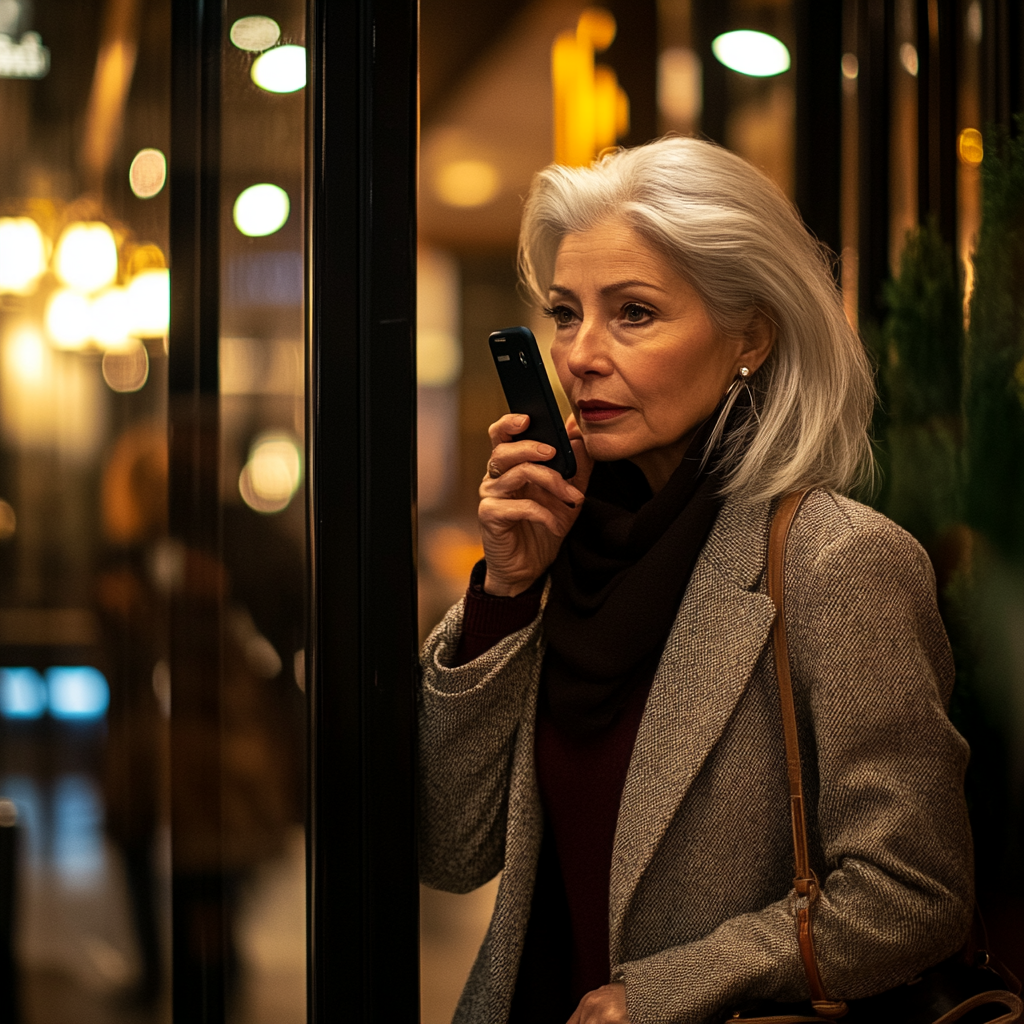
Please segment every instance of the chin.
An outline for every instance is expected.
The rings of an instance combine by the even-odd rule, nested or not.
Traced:
[[[626,439],[599,432],[584,434],[584,442],[588,455],[597,462],[614,461],[630,458],[639,453],[640,449],[637,445],[629,443]]]

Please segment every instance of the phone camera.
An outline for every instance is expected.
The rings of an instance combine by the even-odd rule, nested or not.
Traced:
[[[520,361],[524,367],[528,366],[527,358],[525,352],[519,351],[519,357]]]

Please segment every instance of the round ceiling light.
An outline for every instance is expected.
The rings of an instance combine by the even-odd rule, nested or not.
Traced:
[[[274,233],[284,225],[288,218],[290,210],[290,202],[287,193],[278,186],[268,183],[262,183],[251,186],[240,193],[234,204],[233,214],[235,225],[242,234],[252,237],[263,237]]]
[[[754,77],[771,77],[789,70],[791,63],[789,51],[779,39],[766,33],[752,30],[738,30],[725,33],[715,38],[712,43],[712,52],[721,63],[731,70]]]
[[[305,47],[294,45],[284,45],[266,51],[252,63],[251,76],[255,84],[266,91],[277,93],[292,93],[306,86],[306,52]]]
[[[270,17],[256,15],[244,17],[237,20],[232,24],[229,35],[231,41],[237,48],[252,52],[259,52],[267,50],[278,42],[281,34],[279,24]]]

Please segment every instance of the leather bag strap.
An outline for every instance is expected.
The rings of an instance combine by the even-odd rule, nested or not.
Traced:
[[[797,937],[814,1010],[821,1018],[837,1019],[849,1012],[846,1003],[828,997],[819,973],[813,940],[812,911],[819,894],[819,883],[810,865],[807,840],[800,753],[786,629],[784,581],[786,546],[790,529],[808,490],[790,492],[781,499],[772,520],[768,554],[768,593],[777,611],[772,630],[774,658],[779,689],[787,759],[795,868],[794,886],[797,893]]]

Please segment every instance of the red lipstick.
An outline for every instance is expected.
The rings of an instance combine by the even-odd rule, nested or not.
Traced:
[[[577,403],[582,418],[585,422],[592,423],[607,422],[629,411],[629,407],[623,406],[600,400],[584,400]]]

